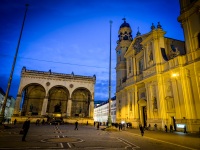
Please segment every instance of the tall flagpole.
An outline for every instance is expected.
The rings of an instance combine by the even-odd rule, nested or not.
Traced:
[[[111,33],[112,23],[114,23],[110,20],[109,24],[110,22],[110,50],[109,65],[109,107],[108,122],[108,127],[111,127],[112,123],[111,116]]]
[[[11,71],[7,87],[6,93],[4,98],[4,102],[3,103],[1,112],[0,117],[0,124],[2,124],[4,120],[5,110],[8,97],[11,84],[14,70],[15,66],[18,53],[19,48],[22,35],[23,30],[26,17],[26,15],[28,8],[29,4],[24,5],[26,6],[26,8],[23,21],[21,29],[20,34],[18,41],[18,42],[15,55],[14,57],[14,61],[13,62]]]

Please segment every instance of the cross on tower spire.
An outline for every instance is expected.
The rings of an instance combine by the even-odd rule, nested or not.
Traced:
[[[125,23],[126,22],[126,18],[122,18],[122,21],[123,19]]]

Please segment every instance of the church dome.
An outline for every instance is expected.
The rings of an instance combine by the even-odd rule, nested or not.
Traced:
[[[120,28],[127,27],[131,28],[130,27],[130,26],[126,21],[124,18],[124,22],[125,23],[121,24]]]

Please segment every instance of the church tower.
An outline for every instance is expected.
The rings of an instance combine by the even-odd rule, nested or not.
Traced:
[[[178,17],[178,21],[180,22],[184,32],[185,41],[186,53],[189,54],[188,60],[192,62],[197,59],[199,59],[200,49],[200,26],[199,28],[200,20],[200,1],[198,0],[180,0],[180,7],[181,11],[180,12],[180,16]]]
[[[118,89],[121,85],[121,84],[125,82],[127,78],[126,67],[126,61],[124,55],[128,49],[132,41],[132,31],[130,25],[127,23],[125,18],[123,18],[124,22],[120,27],[119,31],[118,32],[118,36],[119,38],[117,42],[116,52],[117,54],[117,61],[116,70],[117,86],[117,91],[119,91]]]

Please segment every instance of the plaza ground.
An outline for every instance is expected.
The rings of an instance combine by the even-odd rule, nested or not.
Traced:
[[[125,130],[119,131],[118,129],[108,130],[102,130],[103,126],[99,127],[102,129],[98,130],[96,127],[88,125],[79,125],[79,130],[74,130],[74,124],[56,125],[41,125],[37,126],[32,123],[26,138],[26,142],[21,142],[22,135],[18,134],[23,124],[17,124],[15,125],[9,125],[10,128],[6,129],[1,126],[0,131],[0,149],[44,149],[81,149],[92,149],[96,150],[101,149],[114,150],[131,149],[152,150],[150,149],[169,150],[174,150],[172,149],[180,150],[184,150],[188,149],[192,150],[196,150],[200,149],[200,134],[193,134],[191,133],[185,134],[181,132],[166,133],[162,131],[145,131],[144,136],[141,136],[139,129],[132,129],[128,128]]]

